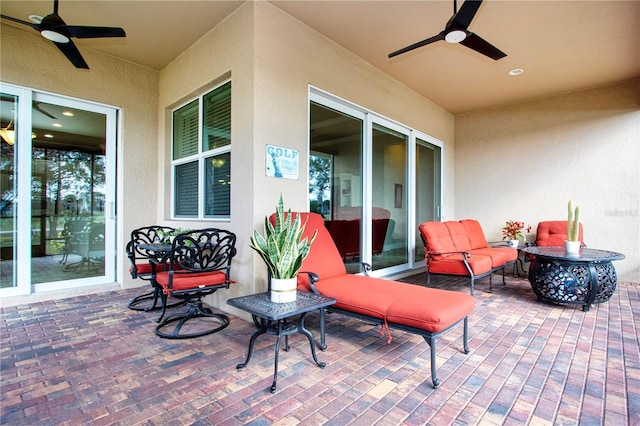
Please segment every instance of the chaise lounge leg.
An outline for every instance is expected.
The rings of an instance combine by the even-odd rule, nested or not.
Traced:
[[[435,338],[432,334],[428,336],[423,336],[425,340],[430,347],[431,357],[431,371],[433,387],[435,389],[437,389],[440,383],[439,379],[437,379],[436,368],[437,370],[436,363],[436,357]]]

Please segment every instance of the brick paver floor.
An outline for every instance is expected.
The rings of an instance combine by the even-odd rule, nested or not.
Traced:
[[[260,336],[250,364],[240,372],[234,367],[243,361],[254,325],[232,315],[230,326],[218,333],[193,340],[165,340],[154,335],[156,314],[127,310],[128,299],[142,292],[140,288],[2,308],[0,318],[0,423],[16,425],[134,425],[138,424],[161,425],[291,425],[295,424],[366,425],[528,424],[541,425],[609,425],[640,424],[640,354],[639,345],[640,313],[640,283],[621,283],[610,301],[585,312],[576,307],[561,307],[537,302],[526,279],[508,278],[507,286],[495,285],[493,293],[487,293],[488,283],[482,279],[476,285],[477,310],[469,317],[470,354],[463,354],[461,325],[437,340],[437,362],[441,385],[436,391],[431,387],[429,347],[421,337],[393,329],[390,345],[375,326],[337,314],[328,315],[327,349],[317,356],[328,365],[320,370],[310,358],[308,342],[303,335],[290,336],[291,351],[280,354],[278,390],[274,395],[269,392],[273,371],[273,336]],[[444,279],[433,282],[431,286],[467,292],[469,287],[459,280]],[[309,315],[306,326],[317,336],[318,315]],[[425,274],[406,279],[424,285]]]

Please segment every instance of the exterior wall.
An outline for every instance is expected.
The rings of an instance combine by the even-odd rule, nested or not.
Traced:
[[[206,224],[225,228],[237,233],[237,253],[231,275],[238,282],[230,291],[218,293],[208,301],[223,309],[228,309],[223,299],[266,290],[266,267],[248,246],[248,237],[254,229],[261,229],[264,217],[274,211],[280,192],[284,197],[286,207],[295,210],[307,210],[308,94],[310,84],[418,129],[446,142],[448,179],[445,197],[452,211],[453,179],[453,116],[394,80],[267,2],[248,2],[185,52],[160,73],[160,133],[158,151],[162,153],[159,208],[166,219],[170,209],[169,179],[170,173],[170,121],[169,110],[185,100],[185,94],[197,92],[226,73],[230,73],[232,81],[232,204],[231,222]],[[265,147],[268,143],[298,150],[300,154],[300,178],[296,180],[268,178],[265,174]]]
[[[585,231],[585,241],[588,246],[620,252],[626,255],[626,260],[614,262],[620,280],[640,282],[640,146],[640,79],[629,82],[456,116],[455,131],[456,152],[455,157],[455,216],[459,219],[471,217],[479,220],[489,240],[501,240],[500,230],[506,220],[521,220],[533,226],[533,235],[538,222],[546,220],[566,220],[566,205],[569,199],[581,207],[581,218]]]
[[[78,70],[48,41],[32,30],[17,28],[3,21],[0,30],[0,78],[4,82],[52,93],[110,105],[121,109],[121,124],[119,145],[117,150],[118,160],[118,192],[117,197],[118,237],[117,244],[119,257],[117,280],[127,287],[141,284],[132,280],[128,272],[128,262],[122,251],[132,229],[155,222],[156,218],[157,180],[157,100],[159,72],[79,47],[91,70]]]

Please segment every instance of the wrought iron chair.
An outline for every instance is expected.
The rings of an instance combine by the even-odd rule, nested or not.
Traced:
[[[133,279],[138,279],[149,281],[153,289],[149,292],[136,297],[129,302],[128,307],[133,310],[142,311],[150,311],[162,308],[159,304],[161,290],[152,279],[152,275],[153,269],[163,270],[169,267],[168,260],[160,260],[166,256],[170,246],[169,242],[166,243],[167,248],[164,250],[151,250],[150,246],[156,245],[159,247],[165,235],[175,230],[174,228],[165,226],[154,225],[136,229],[131,232],[131,238],[126,247],[127,256],[130,262],[130,272]]]
[[[220,331],[229,325],[229,317],[223,314],[215,313],[209,308],[204,306],[202,299],[220,289],[227,289],[232,282],[230,278],[231,259],[236,255],[235,245],[236,239],[235,234],[226,230],[210,228],[180,234],[174,238],[171,249],[168,254],[169,264],[168,270],[153,269],[152,278],[162,290],[161,294],[165,307],[167,299],[173,297],[186,301],[187,310],[164,319],[165,308],[158,320],[159,324],[156,328],[156,333],[159,337],[173,339],[182,339],[199,337]]]

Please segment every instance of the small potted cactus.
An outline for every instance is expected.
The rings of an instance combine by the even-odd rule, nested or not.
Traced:
[[[579,206],[576,206],[574,211],[571,199],[568,203],[567,237],[567,239],[565,242],[565,250],[567,254],[573,255],[577,255],[580,249],[581,243],[579,240],[579,218],[580,210]]]

